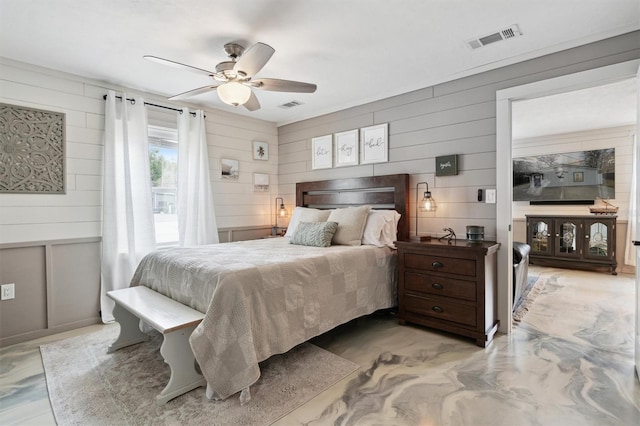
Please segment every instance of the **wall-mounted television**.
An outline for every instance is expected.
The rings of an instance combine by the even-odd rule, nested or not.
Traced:
[[[606,149],[520,157],[513,159],[513,201],[528,201],[532,204],[592,204],[595,199],[615,199],[615,148]]]

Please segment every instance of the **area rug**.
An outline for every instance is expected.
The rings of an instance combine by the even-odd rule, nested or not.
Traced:
[[[359,368],[357,365],[309,343],[305,343],[282,355],[277,355],[260,364],[262,376],[251,388],[251,401],[241,407],[237,394],[223,401],[211,401],[206,398],[204,388],[200,388],[174,399],[163,405],[157,405],[155,397],[168,382],[170,371],[159,353],[163,336],[152,330],[149,341],[121,349],[112,354],[106,354],[107,347],[117,336],[119,328],[115,324],[97,332],[40,346],[51,404],[58,425],[138,425],[187,424],[210,425],[268,425],[295,409]]]
[[[520,323],[524,317],[526,315],[533,305],[537,296],[541,293],[545,285],[546,279],[536,276],[529,276],[521,297],[513,312],[512,320],[514,324]]]

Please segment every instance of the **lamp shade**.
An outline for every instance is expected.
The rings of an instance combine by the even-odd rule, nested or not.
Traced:
[[[420,203],[420,210],[424,212],[435,211],[437,206],[436,205],[435,199],[431,196],[431,192],[429,191],[425,191],[423,197],[423,198]]]
[[[227,104],[234,106],[244,105],[249,99],[251,95],[251,89],[244,85],[237,82],[230,82],[222,85],[217,88],[218,94],[221,100]]]

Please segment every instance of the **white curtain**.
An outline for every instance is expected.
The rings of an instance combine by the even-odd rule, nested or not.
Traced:
[[[625,254],[624,263],[627,265],[636,266],[636,248],[633,244],[633,240],[635,239],[636,231],[637,217],[638,213],[636,209],[636,190],[638,183],[638,165],[636,161],[636,153],[639,148],[638,143],[638,135],[633,136],[632,165],[632,175],[629,202],[628,223],[625,248]]]
[[[113,322],[113,302],[106,295],[107,291],[128,287],[132,276],[139,262],[146,254],[155,249],[155,238],[152,206],[147,129],[147,117],[143,99],[137,98],[134,104],[126,100],[126,93],[122,94],[122,101],[116,99],[114,91],[109,90],[106,98],[104,145],[103,221],[102,238],[101,307],[103,322]]]
[[[193,246],[217,243],[219,242],[209,170],[209,163],[204,116],[202,110],[195,111],[195,118],[186,107],[178,119],[178,184],[177,207],[179,230],[179,246]]]

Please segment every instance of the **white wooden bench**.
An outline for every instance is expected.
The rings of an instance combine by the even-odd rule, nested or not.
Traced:
[[[145,341],[147,337],[140,329],[139,324],[142,320],[164,335],[164,339],[160,350],[165,362],[170,366],[171,374],[168,384],[156,398],[157,404],[164,404],[170,400],[200,386],[206,386],[206,380],[197,369],[195,359],[189,344],[189,337],[205,315],[144,286],[136,286],[107,292],[108,297],[114,300],[115,306],[113,313],[115,319],[120,325],[120,335],[108,348],[108,353],[112,353],[118,349]]]

